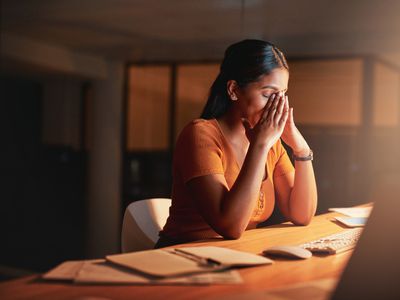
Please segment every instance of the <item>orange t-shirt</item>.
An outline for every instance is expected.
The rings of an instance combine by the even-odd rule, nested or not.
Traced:
[[[229,189],[232,187],[240,171],[234,152],[229,143],[225,138],[216,119],[206,120],[198,118],[187,125],[180,134],[175,149],[173,161],[173,171],[172,204],[167,222],[160,234],[161,237],[176,239],[186,241],[217,237],[221,237],[208,224],[197,210],[192,196],[186,185],[188,181],[196,177],[214,174],[224,174]],[[294,167],[279,139],[268,153],[266,165],[268,177],[263,182],[261,188],[264,195],[259,198],[248,226],[252,229],[258,223],[265,221],[272,213],[275,203],[275,196],[273,182],[275,178],[294,171]]]

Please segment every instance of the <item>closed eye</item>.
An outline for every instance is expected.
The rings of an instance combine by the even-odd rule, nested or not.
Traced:
[[[276,93],[271,93],[269,94],[262,94],[262,96],[266,98],[269,98],[274,94]],[[285,96],[287,95],[288,91],[286,90],[287,91],[283,91]]]

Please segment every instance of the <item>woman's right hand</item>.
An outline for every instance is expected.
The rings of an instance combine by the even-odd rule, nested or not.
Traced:
[[[289,113],[286,103],[287,99],[282,92],[278,93],[275,93],[270,96],[265,106],[261,116],[259,120],[256,125],[252,129],[248,120],[243,119],[243,124],[245,128],[247,138],[248,138],[251,144],[253,144],[268,148],[269,149],[274,145],[281,136],[285,126]]]

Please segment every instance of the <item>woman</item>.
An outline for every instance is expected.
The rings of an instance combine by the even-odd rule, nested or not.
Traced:
[[[228,47],[218,75],[210,90],[210,96],[200,119],[194,120],[184,128],[178,139],[174,153],[172,203],[170,215],[155,247],[161,247],[201,239],[219,237],[237,240],[245,230],[255,228],[257,224],[269,218],[276,202],[284,217],[296,225],[307,225],[315,214],[317,203],[317,192],[312,163],[312,151],[296,127],[293,118],[293,109],[289,107],[288,98],[285,94],[288,88],[289,69],[283,53],[271,43],[259,40],[244,40]],[[293,150],[295,169],[282,145],[280,138]]]

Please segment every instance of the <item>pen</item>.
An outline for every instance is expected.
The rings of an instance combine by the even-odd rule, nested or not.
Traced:
[[[210,258],[206,258],[190,253],[180,249],[174,249],[174,254],[176,254],[186,258],[190,259],[199,263],[199,265],[210,267],[214,267],[222,265],[221,264],[221,263],[217,261]]]

